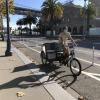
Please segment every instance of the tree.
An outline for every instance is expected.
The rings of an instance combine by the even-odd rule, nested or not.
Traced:
[[[4,17],[6,17],[6,0],[0,0],[0,15],[1,19]],[[8,0],[9,9],[9,13],[13,14],[14,12],[14,7],[13,0]],[[3,29],[3,20],[2,22],[2,31]]]
[[[51,29],[52,32],[53,30],[54,22],[57,18],[58,19],[62,18],[63,14],[63,7],[61,3],[59,2],[57,1],[59,0],[45,0],[42,5],[42,10],[41,8],[43,19],[47,22],[48,22]]]
[[[5,0],[0,0],[0,15],[2,16],[6,16],[6,4]],[[14,3],[13,2],[15,1],[11,0],[8,0],[9,12],[9,13],[13,14],[14,12]]]
[[[93,4],[92,0],[89,0],[89,1],[86,12],[87,14],[87,32],[89,32],[90,24],[90,19],[94,18],[96,15],[96,9],[94,3]]]
[[[38,23],[37,22],[37,18],[35,16],[34,18],[31,12],[28,12],[27,17],[26,15],[25,20],[26,24],[29,24],[30,31],[30,35],[32,35],[31,25],[34,24]]]
[[[38,22],[36,25],[36,26],[40,33],[42,33],[43,25],[42,21],[41,20],[40,18]]]
[[[18,29],[20,34],[22,35],[22,26],[24,23],[23,19],[20,19],[15,23],[20,26],[19,27]]]
[[[20,27],[18,27],[19,33],[20,35],[21,33],[22,28]]]
[[[88,1],[86,8],[83,7],[80,11],[80,15],[83,17],[87,20],[87,34],[89,32],[90,22],[90,20],[94,18],[96,15],[96,10],[95,5],[92,1],[94,0],[89,0]],[[86,3],[87,0],[85,1]]]
[[[36,25],[37,28],[40,33],[40,35],[45,36],[45,32],[47,28],[46,22],[45,24],[42,20],[43,19],[39,19],[38,23]]]
[[[25,33],[28,33],[29,29],[28,27],[24,27],[23,30],[27,32]]]
[[[37,22],[37,18],[35,17],[33,17],[32,13],[28,13],[28,15],[21,19],[19,19],[16,23],[16,24],[21,26],[22,28],[22,25],[26,25],[29,24],[30,31],[30,35],[32,35],[31,25],[34,24],[38,23]]]

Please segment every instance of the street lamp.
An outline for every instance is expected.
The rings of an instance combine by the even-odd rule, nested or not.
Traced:
[[[8,0],[6,0],[6,12],[7,24],[7,47],[5,52],[5,56],[12,56],[11,47],[10,35],[9,26],[9,13]]]

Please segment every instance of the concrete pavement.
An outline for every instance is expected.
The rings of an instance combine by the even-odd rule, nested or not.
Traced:
[[[13,52],[13,56],[7,57],[4,56],[6,48],[6,43],[4,42],[0,42],[0,99],[3,100],[15,100],[19,99],[24,100],[34,100],[32,99],[39,100],[73,100],[77,100],[73,97],[54,81],[48,81],[48,77],[50,77],[46,75],[45,72],[41,72],[39,68],[37,67],[35,63],[34,63],[29,59],[22,53],[17,49],[14,46],[12,50]],[[21,96],[23,97],[18,97],[17,93],[25,94]]]

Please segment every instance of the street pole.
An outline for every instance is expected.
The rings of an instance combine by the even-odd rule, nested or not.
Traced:
[[[87,28],[85,27],[87,27],[86,20],[86,5],[87,7],[86,1],[88,0],[84,0],[84,27],[83,38],[85,41],[85,37]]]
[[[89,0],[87,0],[87,35],[89,35],[89,28],[90,24],[89,26],[90,22],[89,11]]]
[[[10,32],[9,27],[9,13],[8,0],[6,0],[6,12],[7,24],[7,47],[5,52],[5,56],[12,56],[11,47]]]

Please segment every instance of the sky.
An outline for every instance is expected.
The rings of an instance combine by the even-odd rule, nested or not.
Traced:
[[[44,0],[14,0],[14,5],[17,6],[23,7],[26,8],[30,8],[40,10],[41,8],[41,6]],[[23,18],[23,16],[19,15],[10,15],[10,27],[14,28],[13,29],[17,27],[16,25],[16,21],[21,18]],[[74,0],[74,4],[79,5],[83,5],[84,0]],[[58,0],[59,2],[64,3],[67,1],[70,1],[68,0]],[[5,20],[4,18],[3,23],[6,28],[6,19]]]

